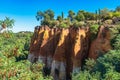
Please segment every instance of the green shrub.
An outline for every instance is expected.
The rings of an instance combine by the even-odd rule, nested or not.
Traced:
[[[62,22],[57,26],[60,28],[68,28],[69,26],[63,22]]]
[[[114,22],[110,19],[104,21],[105,24],[109,24],[109,25],[113,23]]]
[[[110,51],[103,56],[98,58],[96,61],[96,63],[94,60],[88,59],[86,62],[86,67],[85,65],[84,70],[79,72],[80,73],[74,74],[72,75],[72,79],[75,80],[118,80],[120,79],[119,75],[120,77],[120,50],[112,50]]]
[[[96,38],[99,26],[98,24],[94,24],[90,26],[91,38],[91,40],[94,40]]]
[[[41,63],[31,64],[27,59],[28,52],[29,48],[30,40],[32,33],[12,33],[12,35],[12,37],[9,37],[9,38],[3,35],[5,33],[0,33],[0,80],[52,80],[52,78],[48,76],[49,77],[44,77],[42,73],[42,69],[43,65]],[[7,34],[11,35],[11,34],[7,33]]]
[[[114,40],[113,47],[115,49],[120,50],[120,34],[117,35],[119,36],[116,36]]]
[[[114,49],[115,49],[119,50],[120,48],[120,25],[117,25],[112,28],[111,29],[111,33],[112,37],[111,40],[111,44],[113,48]]]
[[[85,25],[84,21],[80,21],[80,22],[75,21],[74,23],[73,21],[73,26],[76,27],[81,27]]]

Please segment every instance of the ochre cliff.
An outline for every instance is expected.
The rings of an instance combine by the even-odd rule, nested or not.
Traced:
[[[85,59],[87,58],[91,58],[96,59],[98,56],[99,58],[100,53],[103,53],[109,51],[111,48],[112,50],[110,43],[110,32],[108,27],[100,26],[98,32],[97,38],[90,43],[90,32],[89,27],[80,28],[76,27],[70,27],[66,29],[62,28],[50,28],[47,26],[38,26],[40,27],[36,27],[32,38],[31,40],[30,49],[30,55],[29,53],[28,58],[32,63],[38,61],[39,61],[45,64],[44,68],[50,70],[50,72],[49,74],[53,76],[54,80],[64,80],[68,79],[69,80],[71,76],[71,73],[75,73],[80,71]]]
[[[98,32],[97,38],[96,39],[92,41],[89,52],[89,56],[87,57],[95,59],[102,55],[104,54],[102,53],[105,53],[113,48],[111,47],[110,42],[110,37],[111,39],[110,33],[111,35],[109,28],[109,27],[100,26]]]

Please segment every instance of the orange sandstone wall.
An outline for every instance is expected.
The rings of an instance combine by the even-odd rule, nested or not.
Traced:
[[[110,43],[110,39],[111,39],[109,27],[101,26],[99,28],[99,31],[96,39],[92,41],[89,52],[89,56],[87,57],[91,58],[96,59],[100,56],[104,54],[102,53],[105,53],[113,48],[111,47]]]
[[[112,49],[110,43],[110,32],[108,27],[100,26],[98,33],[98,35],[96,39],[90,43],[90,32],[89,27],[81,28],[71,27],[66,29],[62,28],[63,29],[57,28],[50,28],[47,26],[38,26],[40,27],[36,27],[32,38],[31,40],[30,49],[30,53],[28,56],[28,58],[32,63],[38,61],[42,62],[46,65],[44,67],[51,70],[51,73],[49,73],[53,76],[54,80],[65,80],[70,78],[72,72],[75,73],[81,70],[81,68],[83,65],[83,61],[87,58],[91,58],[95,59],[99,56],[100,52],[106,52]]]

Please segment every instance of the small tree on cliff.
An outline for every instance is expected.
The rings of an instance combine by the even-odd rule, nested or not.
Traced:
[[[44,12],[40,11],[37,12],[36,19],[39,21],[41,21],[41,25],[49,25],[49,22],[52,20],[54,20],[54,12],[51,10],[49,9],[45,11]]]
[[[70,18],[70,22],[71,20],[72,22],[75,17],[75,13],[71,10],[69,10],[68,13],[68,18]]]
[[[76,16],[76,20],[79,21],[84,21],[85,19],[85,17],[83,11],[80,10],[80,12],[79,10]]]
[[[54,19],[54,12],[50,9],[49,9],[44,12],[44,13],[49,15],[51,21],[52,20]]]
[[[105,8],[101,10],[100,9],[101,17],[103,20],[103,21],[109,19],[110,19],[109,14],[110,10],[109,12],[109,9]]]
[[[0,20],[0,24],[1,28],[0,26],[0,32],[4,29],[8,28],[12,28],[14,24],[15,20],[13,19],[11,19],[7,17],[3,20]]]
[[[42,11],[38,11],[36,17],[37,21],[42,20],[44,17],[44,13]]]
[[[62,16],[57,16],[57,20],[60,22],[62,22]]]
[[[120,12],[120,6],[117,6],[115,10],[116,11]]]

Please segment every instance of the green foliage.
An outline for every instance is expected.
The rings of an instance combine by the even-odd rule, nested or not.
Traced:
[[[109,19],[109,13],[110,11],[106,8],[105,8],[101,10],[100,13],[101,19],[103,19],[103,21]]]
[[[116,11],[120,12],[120,6],[117,6],[115,10]]]
[[[85,25],[86,24],[82,21],[78,22],[79,21],[74,20],[72,24],[73,24],[74,27],[81,27]]]
[[[0,26],[1,24],[2,28],[7,28],[5,27],[9,28],[12,28],[14,24],[15,20],[14,22],[14,19],[9,19],[11,18],[7,17],[3,20],[0,20]]]
[[[49,18],[48,20],[45,20],[41,21],[41,25],[48,25],[49,27],[50,22]]]
[[[119,75],[120,77],[120,73],[117,72],[113,70],[108,70],[106,74],[105,75],[105,79],[103,80],[119,80],[120,79]]]
[[[91,38],[91,40],[94,40],[96,38],[99,26],[98,24],[94,24],[90,26]]]
[[[81,72],[77,74],[73,74],[73,75],[72,79],[75,80],[118,80],[120,79],[119,75],[120,77],[120,50],[111,50],[110,52],[106,53],[103,57],[99,57],[96,62],[94,60],[90,60],[90,59],[86,61],[86,66],[85,66],[83,71],[79,71]]]
[[[73,21],[75,17],[75,13],[71,10],[69,10],[68,13],[68,18],[70,18],[70,21]]]
[[[113,46],[114,48],[115,49],[120,50],[120,34],[117,34],[119,35],[115,37]]]
[[[120,12],[116,12],[118,11],[114,12],[113,15],[112,13],[113,17],[120,17]]]
[[[28,32],[13,33],[9,31],[10,32],[5,33],[6,34],[6,35],[3,33],[0,34],[0,80],[52,80],[52,78],[50,77],[44,77],[42,73],[42,69],[43,65],[40,63],[32,64],[28,61],[27,60],[28,53],[30,41],[30,39],[32,35],[32,33]],[[11,37],[6,37],[7,34]]]
[[[111,44],[113,48],[114,49],[119,50],[120,48],[120,25],[116,25],[115,27],[111,28],[112,39],[111,40]]]
[[[61,22],[58,27],[63,28],[65,28],[70,27],[68,25],[63,22]]]
[[[101,10],[100,11],[100,16],[102,20],[103,21],[114,18],[115,17],[120,17],[120,13],[119,8],[118,6],[116,9],[116,11],[114,11],[114,12],[109,10],[106,8],[105,8]]]
[[[38,11],[36,17],[37,21],[38,21],[44,18],[44,15],[42,11]]]
[[[88,12],[83,10],[79,10],[76,14],[74,11],[70,10],[68,11],[68,15],[67,15],[70,20],[70,24],[73,24],[74,21],[79,21],[77,22],[84,21],[86,24],[86,21],[89,25],[89,23],[92,24],[90,23],[94,24],[98,24],[97,23],[101,24],[103,23],[108,24],[112,24],[112,19],[118,17],[120,17],[120,9],[119,11],[120,6],[118,6],[115,11],[107,9],[108,8],[105,8],[97,10],[96,11],[92,13],[93,12]],[[51,24],[50,21],[58,20],[61,24],[62,20],[63,22],[67,19],[65,17],[64,19],[64,14],[62,11],[61,15],[57,16],[57,20],[55,17],[54,19],[54,12],[51,10],[49,9],[45,11],[38,11],[36,17],[37,20],[40,21],[41,26],[42,25],[47,25],[49,26]],[[56,24],[55,26],[57,26]]]
[[[49,21],[50,20],[50,16],[46,13],[45,15],[44,13],[44,21]],[[42,23],[41,22],[41,24],[42,24]]]
[[[52,28],[57,26],[59,22],[55,20],[49,22],[49,27],[53,27]]]
[[[96,18],[98,15],[93,13],[87,12],[84,13],[85,19],[86,20],[96,20]]]
[[[76,21],[81,22],[79,21],[84,21],[86,23],[91,25],[92,24],[98,24],[96,23],[103,24],[101,23],[110,24],[114,23],[112,21],[112,19],[115,17],[120,17],[120,12],[116,10],[117,11],[112,11],[111,9],[111,11],[106,8],[100,10],[99,8],[99,15],[97,10],[96,9],[95,13],[88,12],[83,10],[79,10],[77,13],[77,14],[71,10],[68,11],[68,17],[67,17],[70,21],[70,25],[67,26],[70,26],[72,24],[76,25],[74,24],[80,24],[78,23],[73,23]],[[38,11],[37,14],[36,19],[41,22],[39,23],[42,25],[47,25],[51,27],[51,22],[51,21],[58,20],[59,22],[60,23],[66,21],[66,17],[65,19],[64,16],[63,11],[61,15],[62,16],[57,16],[57,19],[54,19],[54,12],[52,10],[48,9],[48,10],[41,12],[43,11]],[[59,25],[55,24],[57,25],[52,24],[52,25],[57,26]],[[99,22],[98,21],[99,18]],[[119,7],[118,8],[119,10]]]
[[[107,19],[109,20],[105,20],[104,23],[107,24],[111,25],[113,22],[111,19]]]
[[[92,33],[96,34],[98,31],[99,25],[97,24],[92,25],[90,27],[91,33]]]
[[[60,22],[62,22],[62,16],[57,16],[57,20]]]
[[[79,11],[76,16],[76,20],[80,21],[84,21],[85,19],[85,18],[84,14]]]
[[[54,20],[54,12],[51,10],[49,9],[45,11],[44,12],[40,11],[37,12],[36,19],[39,21],[41,21],[41,25],[49,25],[50,24],[50,20]]]
[[[86,71],[79,71],[81,72],[77,74],[73,74],[72,76],[72,80],[100,80],[100,73],[99,72],[89,73],[91,72],[84,70]]]
[[[86,61],[86,65],[84,67],[86,70],[91,71],[96,63],[97,62],[93,59],[87,59]]]
[[[54,18],[54,12],[50,9],[49,9],[44,12],[44,13],[48,15],[50,18],[50,20],[53,20]]]

